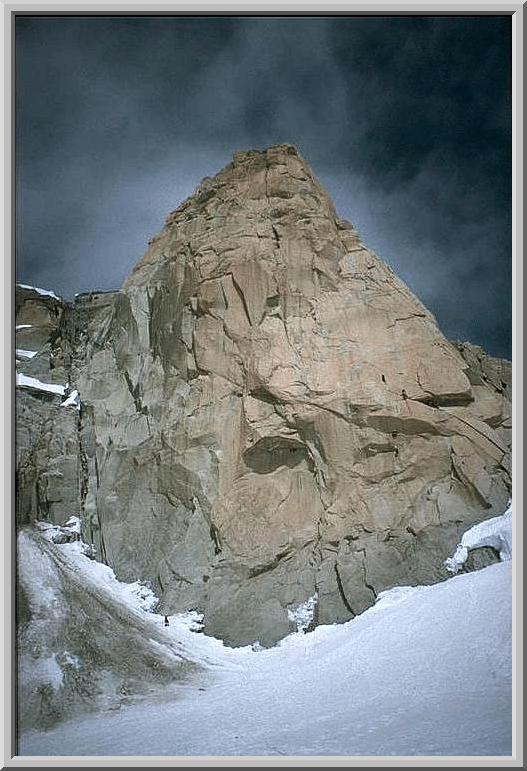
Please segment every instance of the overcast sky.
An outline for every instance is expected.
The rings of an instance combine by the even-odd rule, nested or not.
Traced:
[[[203,176],[211,176],[230,161],[234,151],[286,142],[295,144],[332,196],[339,214],[355,224],[367,244],[392,266],[436,316],[444,333],[451,339],[470,340],[495,355],[511,357],[511,88],[510,17],[464,17],[213,18],[209,17],[18,17],[16,24],[17,176],[17,280],[53,289],[67,297],[86,290],[118,288],[146,248],[146,241],[161,229],[166,215],[194,190]]]

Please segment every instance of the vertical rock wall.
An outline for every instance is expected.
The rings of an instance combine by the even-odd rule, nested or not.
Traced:
[[[394,274],[362,241],[352,225],[338,218],[329,197],[293,146],[283,145],[260,152],[239,153],[216,177],[205,179],[192,197],[171,214],[120,292],[91,303],[81,297],[65,312],[63,357],[68,346],[70,384],[80,390],[82,404],[78,416],[78,495],[86,535],[122,579],[148,579],[160,594],[165,611],[196,609],[205,613],[205,630],[235,645],[257,640],[270,645],[293,629],[286,611],[316,595],[315,623],[345,620],[372,604],[378,592],[396,584],[427,583],[447,577],[442,564],[468,525],[504,511],[510,494],[510,366],[469,345],[453,345],[443,337],[432,315]]]

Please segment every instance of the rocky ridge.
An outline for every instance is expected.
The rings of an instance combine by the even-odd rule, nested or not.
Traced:
[[[204,179],[194,194],[171,214],[119,292],[82,294],[71,304],[26,288],[17,293],[17,348],[37,355],[19,359],[18,370],[27,377],[67,386],[63,396],[21,383],[17,394],[17,504],[20,524],[45,519],[60,524],[73,514],[82,518],[83,537],[123,580],[147,580],[160,597],[162,612],[197,610],[204,613],[204,630],[235,645],[256,641],[269,646],[293,629],[287,612],[315,596],[315,623],[343,622],[371,605],[379,592],[397,584],[427,584],[447,577],[444,561],[469,525],[505,511],[511,491],[511,364],[487,356],[477,346],[447,342],[432,315],[379,257],[365,246],[353,226],[337,216],[329,196],[293,146],[281,146],[238,154],[216,177]],[[80,393],[80,406],[62,404],[74,388]]]

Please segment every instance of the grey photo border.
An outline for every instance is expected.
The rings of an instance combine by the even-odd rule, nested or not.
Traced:
[[[473,767],[481,768],[523,767],[523,607],[522,560],[523,530],[521,514],[523,510],[523,398],[523,267],[522,262],[523,230],[522,222],[523,162],[523,35],[525,22],[522,3],[481,3],[471,0],[460,3],[438,3],[432,2],[398,3],[394,0],[366,3],[306,3],[296,0],[285,2],[223,2],[219,0],[191,3],[128,3],[123,0],[94,3],[37,0],[33,3],[0,0],[2,7],[0,38],[3,42],[3,70],[1,103],[3,110],[3,147],[2,162],[4,181],[0,225],[4,234],[2,330],[0,343],[5,375],[1,380],[3,429],[1,485],[4,497],[3,535],[2,649],[3,693],[0,735],[3,768],[22,767],[128,767],[132,768],[173,767]],[[16,756],[14,588],[15,562],[14,482],[13,465],[14,431],[14,292],[15,280],[14,217],[15,213],[13,143],[14,103],[13,33],[15,16],[22,14],[49,15],[244,15],[248,16],[411,15],[482,15],[499,14],[512,16],[513,92],[513,137],[512,144],[513,182],[512,292],[513,306],[513,487],[515,540],[513,570],[513,751],[511,756],[162,756]]]

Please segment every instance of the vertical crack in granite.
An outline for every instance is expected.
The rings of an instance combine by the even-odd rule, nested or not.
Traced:
[[[335,561],[334,569],[338,591],[341,598],[346,608],[353,616],[357,615],[347,598],[344,590],[337,563]]]

